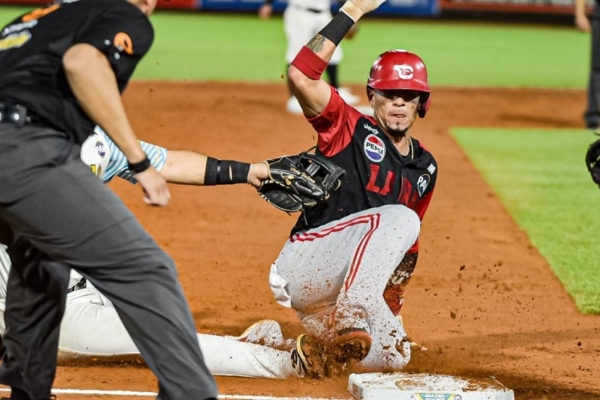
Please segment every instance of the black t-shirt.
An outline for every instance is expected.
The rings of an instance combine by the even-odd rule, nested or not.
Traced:
[[[68,84],[61,60],[67,50],[75,44],[85,43],[93,46],[106,56],[115,74],[119,90],[124,90],[137,64],[150,48],[154,35],[149,19],[135,6],[125,0],[66,0],[23,15],[4,27],[0,34],[0,101],[22,104],[34,112],[47,125],[70,134],[77,143],[82,143],[93,130],[94,124],[79,106]]]
[[[317,227],[367,209],[393,204],[401,204],[415,211],[422,220],[431,199],[437,178],[437,163],[431,153],[421,146],[418,140],[412,138],[412,151],[406,156],[402,156],[392,142],[377,125],[375,119],[365,115],[345,103],[333,88],[331,100],[321,115],[309,120],[318,134],[317,151],[331,159],[334,163],[346,170],[340,189],[332,192],[329,201],[323,207],[310,209],[299,218],[291,234]],[[419,249],[417,242],[410,252],[415,252]]]

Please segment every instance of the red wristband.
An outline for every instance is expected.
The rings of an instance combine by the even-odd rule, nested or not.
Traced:
[[[315,80],[319,80],[321,76],[327,67],[329,63],[323,60],[315,53],[306,46],[303,46],[294,59],[291,64],[303,73],[309,78]]]

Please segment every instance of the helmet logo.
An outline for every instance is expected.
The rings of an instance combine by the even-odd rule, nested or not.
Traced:
[[[414,72],[413,68],[411,65],[403,64],[401,65],[396,65],[394,66],[394,70],[398,75],[400,79],[408,80],[413,78]]]

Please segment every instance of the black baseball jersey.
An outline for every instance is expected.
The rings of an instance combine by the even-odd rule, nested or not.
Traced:
[[[83,43],[92,45],[106,56],[115,74],[119,90],[124,90],[137,64],[149,49],[155,36],[148,17],[132,4],[124,0],[65,0],[43,8],[35,10],[19,17],[5,27],[0,34],[0,101],[24,105],[32,111],[47,125],[71,135],[77,143],[82,143],[93,130],[94,124],[79,106],[68,84],[62,63],[63,56],[72,45]]]
[[[292,233],[317,227],[367,209],[393,204],[401,204],[415,211],[422,220],[433,193],[437,177],[437,163],[431,153],[421,146],[418,140],[411,138],[413,151],[406,156],[402,156],[393,143],[378,126],[374,118],[365,115],[345,103],[332,87],[332,98],[322,114],[309,120],[318,134],[317,152],[329,158],[346,171],[340,189],[331,193],[329,202],[317,208],[310,209],[298,219]],[[411,252],[419,250],[416,243]]]

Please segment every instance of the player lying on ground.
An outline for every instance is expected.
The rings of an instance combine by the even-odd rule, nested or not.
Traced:
[[[318,134],[317,151],[345,170],[340,189],[332,193],[328,203],[307,210],[298,220],[289,239],[271,268],[270,283],[278,302],[295,310],[308,334],[297,338],[296,353],[306,375],[319,376],[339,373],[355,365],[358,369],[374,371],[402,369],[410,360],[411,347],[399,315],[405,288],[415,268],[419,247],[420,224],[431,199],[437,176],[437,163],[433,157],[409,132],[417,116],[425,117],[431,99],[426,68],[420,56],[404,50],[391,50],[382,54],[371,67],[366,88],[374,116],[367,116],[345,103],[338,93],[321,78],[336,47],[358,19],[381,4],[382,0],[350,0],[343,5],[339,14],[298,53],[288,71],[288,84],[301,105],[305,116]]]

